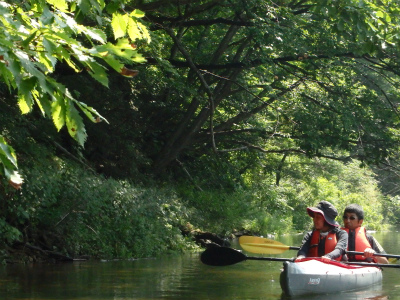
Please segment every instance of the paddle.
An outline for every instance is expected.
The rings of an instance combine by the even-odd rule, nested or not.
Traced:
[[[357,265],[361,266],[374,267],[396,268],[400,268],[400,265],[394,264],[383,264],[377,263],[359,262],[345,262],[341,261],[341,263],[352,265]]]
[[[400,259],[400,255],[385,254],[381,254],[375,253],[372,255],[377,256],[391,258]],[[346,251],[347,254],[358,255],[364,255],[364,253],[363,252],[351,251]]]
[[[200,258],[202,262],[207,265],[214,266],[226,266],[231,265],[247,260],[253,260],[276,261],[294,261],[294,258],[288,258],[254,257],[250,257],[234,249],[226,247],[214,247],[206,249],[202,254]],[[400,265],[384,264],[349,262],[345,264],[366,266],[373,267],[379,267],[400,268]]]
[[[239,239],[239,243],[243,249],[249,252],[263,254],[280,254],[288,250],[299,250],[299,247],[289,246],[283,244],[274,240],[253,236],[241,236]],[[400,259],[400,255],[385,254],[381,254],[375,253],[374,256],[377,256],[391,258]],[[347,251],[346,254],[359,255],[363,255],[363,252],[351,251]]]
[[[279,254],[283,253],[288,250],[299,250],[299,247],[288,246],[275,240],[264,238],[253,236],[241,236],[239,239],[239,243],[244,250],[249,252],[263,254]]]
[[[254,260],[277,261],[293,261],[293,259],[283,258],[256,257],[250,257],[234,249],[226,247],[214,247],[206,249],[202,254],[200,258],[202,262],[207,265],[216,266],[226,266],[231,265],[247,260]]]

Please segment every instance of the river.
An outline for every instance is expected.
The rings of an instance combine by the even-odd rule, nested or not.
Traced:
[[[271,261],[245,261],[231,266],[221,267],[212,267],[202,264],[199,259],[199,253],[189,253],[182,255],[166,255],[158,258],[127,261],[115,261],[99,262],[95,261],[67,263],[48,265],[43,264],[23,265],[9,265],[0,267],[0,299],[27,300],[58,300],[62,299],[87,300],[128,300],[171,299],[178,300],[211,299],[215,300],[230,299],[283,299],[279,282],[279,276],[282,263]],[[390,299],[400,299],[400,268],[384,268],[382,285],[372,287],[370,290],[312,297],[307,297],[308,300],[338,300],[367,299],[379,300]],[[400,232],[383,232],[373,234],[385,249],[388,254],[400,254]],[[283,244],[298,246],[302,236],[285,236],[279,239]],[[294,251],[290,250],[278,256],[290,258],[295,255]],[[235,244],[231,247],[241,248]]]

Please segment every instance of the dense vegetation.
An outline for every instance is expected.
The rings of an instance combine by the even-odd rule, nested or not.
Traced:
[[[195,247],[191,236],[197,231],[211,231],[223,236],[245,230],[258,234],[279,234],[309,229],[310,219],[305,213],[305,208],[322,200],[332,201],[340,211],[349,203],[360,203],[366,211],[368,228],[379,230],[400,223],[400,195],[396,182],[398,165],[399,107],[399,8],[391,1],[237,1],[194,0],[188,1],[36,1],[0,1],[1,20],[0,47],[0,118],[1,198],[0,225],[2,256],[5,260],[35,247],[75,257],[86,254],[98,257],[141,257]]]

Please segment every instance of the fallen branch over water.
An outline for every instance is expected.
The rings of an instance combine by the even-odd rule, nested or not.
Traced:
[[[28,243],[15,242],[12,247],[7,249],[15,255],[22,254],[32,258],[32,261],[37,261],[68,262],[81,261],[85,261],[89,260],[89,256],[84,256],[77,258],[72,258],[68,256],[56,251],[46,250]],[[13,263],[17,261],[8,260],[9,263]]]

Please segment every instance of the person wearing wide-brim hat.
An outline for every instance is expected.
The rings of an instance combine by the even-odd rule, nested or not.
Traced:
[[[346,252],[348,240],[348,236],[347,232],[339,228],[339,224],[334,220],[338,214],[337,210],[329,201],[320,201],[316,207],[308,207],[307,212],[313,219],[314,228],[304,236],[299,252],[298,250],[296,261],[298,261],[306,257],[321,257],[325,259],[329,259],[341,260],[342,255]]]

